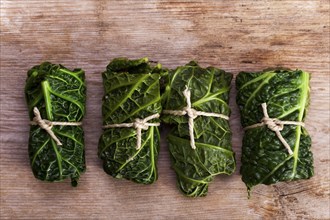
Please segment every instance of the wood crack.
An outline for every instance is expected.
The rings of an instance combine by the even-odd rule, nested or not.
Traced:
[[[280,212],[282,217],[286,219],[288,219],[288,216],[289,212],[288,208],[285,203],[284,198],[285,197],[281,196],[283,194],[280,189],[280,188],[275,185],[273,185],[274,191],[275,189],[276,194],[278,194],[278,200],[280,207],[281,212],[280,210]]]
[[[310,189],[304,189],[302,190],[290,193],[287,193],[279,194],[280,198],[281,197],[289,196],[301,193],[306,191],[310,191]]]

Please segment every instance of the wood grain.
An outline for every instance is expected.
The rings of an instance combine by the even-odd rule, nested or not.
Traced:
[[[201,0],[188,1],[160,0],[156,1],[128,0],[119,1],[91,0],[11,1],[1,0],[1,45],[0,78],[1,82],[0,105],[1,111],[0,122],[1,145],[0,149],[1,219],[330,219],[329,120],[329,74],[329,46],[329,0],[302,1],[288,0],[205,1]],[[204,66],[213,65],[232,72],[236,75],[239,71],[260,70],[267,67],[280,66],[303,69],[312,73],[311,86],[311,101],[306,123],[312,137],[315,166],[315,176],[308,180],[266,186],[262,185],[255,188],[252,198],[248,201],[245,186],[241,181],[239,173],[242,135],[237,107],[234,102],[236,93],[234,86],[231,92],[231,127],[233,131],[233,147],[236,153],[238,169],[234,175],[218,177],[210,186],[208,197],[193,199],[186,198],[177,190],[174,172],[170,169],[169,156],[165,139],[162,140],[159,162],[159,179],[154,185],[144,186],[106,176],[102,169],[101,163],[96,154],[98,139],[101,133],[101,109],[102,87],[100,74],[111,59],[119,56],[137,58],[146,56],[172,68],[194,59]],[[72,68],[79,67],[85,69],[88,89],[87,114],[85,120],[87,172],[82,176],[79,187],[73,189],[68,182],[60,183],[47,183],[36,180],[30,170],[27,151],[28,131],[28,116],[23,91],[27,69],[46,60]],[[161,135],[166,136],[166,129]]]

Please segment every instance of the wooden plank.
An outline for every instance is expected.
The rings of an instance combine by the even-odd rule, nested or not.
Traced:
[[[274,219],[287,219],[302,218],[329,219],[330,215],[329,124],[329,67],[329,25],[329,0],[306,1],[288,0],[205,1],[201,0],[187,1],[162,0],[154,1],[131,0],[117,1],[95,1],[91,0],[55,1],[15,1],[1,0],[1,43],[0,80],[1,84],[0,103],[0,126],[1,142],[0,153],[1,219],[131,219]],[[218,177],[210,186],[208,197],[193,199],[185,198],[176,187],[175,173],[170,169],[169,156],[165,139],[166,130],[163,134],[159,162],[159,180],[153,185],[145,186],[114,179],[106,175],[96,154],[98,139],[101,133],[101,109],[102,87],[100,74],[111,59],[119,56],[137,58],[147,56],[171,68],[195,59],[203,66],[214,65],[237,74],[241,70],[260,70],[267,67],[278,66],[303,69],[312,73],[311,86],[311,103],[306,122],[308,130],[312,136],[315,165],[315,177],[309,180],[256,187],[250,200],[246,196],[246,189],[239,176],[242,132],[240,127],[238,110],[234,102],[236,93],[233,82],[230,105],[232,109],[231,126],[233,133],[233,147],[236,153],[238,169],[233,176]],[[28,129],[28,117],[23,91],[27,69],[46,60],[62,64],[71,68],[80,67],[85,70],[88,89],[87,113],[85,121],[87,171],[81,178],[79,188],[72,188],[68,181],[63,183],[45,183],[35,179],[30,170],[27,151]]]

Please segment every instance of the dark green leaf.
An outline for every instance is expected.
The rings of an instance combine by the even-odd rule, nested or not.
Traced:
[[[242,154],[242,166],[240,170],[243,180],[249,191],[256,185],[261,184],[272,184],[281,181],[288,181],[300,179],[307,179],[313,176],[313,156],[310,150],[311,144],[311,139],[304,127],[293,125],[285,125],[281,133],[293,151],[293,155],[289,155],[286,149],[273,131],[269,130],[266,126],[250,129],[246,131],[243,139]],[[268,114],[270,118],[277,118],[283,121],[294,121],[303,122],[305,117],[306,111],[309,101],[309,81],[310,77],[308,73],[300,70],[276,69],[253,73],[242,72],[237,76],[236,83],[238,93],[237,100],[241,113],[241,122],[243,127],[249,126],[260,122],[263,117],[261,103],[267,103]]]
[[[229,175],[233,173],[235,169],[235,158],[231,146],[231,134],[228,120],[215,117],[198,116],[194,121],[194,134],[196,145],[195,151],[190,145],[190,139],[188,125],[188,115],[176,116],[168,114],[162,116],[162,121],[172,124],[172,129],[169,134],[168,139],[172,165],[177,175],[178,185],[184,194],[191,197],[204,196],[207,194],[209,184],[217,174],[225,174]],[[183,93],[186,87],[191,91],[191,98],[192,108],[200,111],[217,113],[229,116],[230,110],[228,105],[230,84],[232,78],[231,74],[219,69],[211,67],[204,69],[198,66],[196,62],[193,61],[185,66],[179,67],[175,70],[169,72],[164,81],[168,82],[162,97],[163,105],[164,110],[181,110],[188,105]]]
[[[102,112],[104,125],[112,124],[131,123],[137,118],[143,119],[151,115],[161,112],[160,92],[159,79],[163,71],[160,65],[152,66],[146,57],[138,60],[129,60],[126,58],[116,58],[107,67],[107,71],[102,74],[105,93],[103,99]],[[158,127],[151,126],[146,130],[142,130],[142,148],[136,149],[137,140],[135,128],[106,128],[99,141],[99,156],[103,161],[104,171],[116,178],[125,178],[139,183],[150,184],[157,180],[157,161],[160,143],[160,136]],[[148,122],[159,122],[159,119],[154,119]]]
[[[76,69],[71,71],[62,66],[46,62],[34,67],[28,71],[28,77],[26,81],[25,93],[26,99],[28,105],[30,120],[34,118],[33,108],[37,107],[41,114],[42,118],[52,121],[67,122],[81,122],[85,113],[85,93],[84,71],[80,69]],[[84,142],[84,133],[81,126],[53,126],[52,130],[62,143],[62,146],[58,146],[45,130],[36,125],[31,125],[29,144],[29,152],[31,167],[36,178],[49,181],[60,181],[70,177],[72,181],[72,185],[76,185],[81,173],[85,171]]]

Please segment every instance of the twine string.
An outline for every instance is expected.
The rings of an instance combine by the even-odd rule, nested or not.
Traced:
[[[290,146],[287,142],[283,137],[281,133],[284,127],[284,125],[291,125],[304,126],[306,125],[302,122],[292,121],[282,121],[278,119],[274,118],[270,118],[268,114],[267,108],[267,104],[266,103],[262,103],[261,105],[264,116],[261,121],[261,123],[258,123],[245,127],[244,130],[252,129],[253,128],[261,127],[266,125],[268,128],[269,129],[274,132],[281,142],[285,147],[290,155],[294,154],[293,153]]]
[[[61,146],[62,144],[60,140],[57,137],[52,130],[52,128],[54,125],[67,126],[80,126],[83,124],[80,122],[61,122],[51,121],[44,119],[42,119],[39,109],[36,107],[34,107],[33,112],[35,116],[33,119],[34,120],[29,123],[32,125],[37,125],[41,128],[45,130],[56,143],[57,145]]]
[[[104,129],[111,128],[129,128],[131,127],[136,129],[136,133],[137,141],[136,148],[137,150],[141,148],[142,144],[142,130],[149,130],[147,129],[151,126],[160,126],[160,123],[149,123],[148,121],[152,120],[153,119],[159,118],[161,116],[157,113],[152,115],[151,115],[143,119],[136,118],[133,123],[128,123],[112,124],[104,125],[103,127]]]
[[[194,134],[194,119],[198,117],[199,116],[216,117],[221,118],[229,121],[229,117],[226,115],[217,113],[209,112],[198,111],[192,108],[191,101],[191,92],[186,85],[185,91],[184,89],[183,94],[186,100],[187,105],[181,110],[164,110],[163,113],[165,114],[169,114],[179,116],[188,115],[188,124],[190,140],[190,145],[192,149],[196,149]]]

